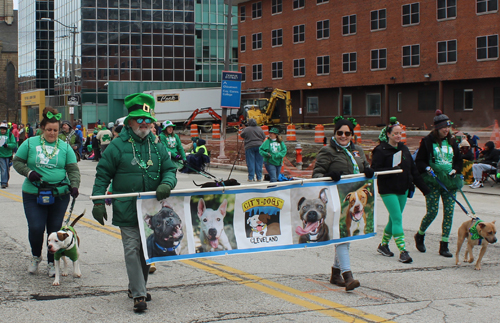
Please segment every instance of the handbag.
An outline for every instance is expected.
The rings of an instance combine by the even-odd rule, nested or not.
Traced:
[[[54,194],[52,189],[39,187],[38,190],[37,200],[37,204],[44,206],[46,206],[54,204],[55,200]]]

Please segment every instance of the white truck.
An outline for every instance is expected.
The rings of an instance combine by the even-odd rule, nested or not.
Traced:
[[[155,116],[158,121],[162,122],[166,120],[170,120],[175,124],[182,126],[192,115],[196,109],[211,108],[220,116],[222,114],[221,101],[221,87],[213,87],[211,88],[196,88],[180,89],[158,90],[146,91],[142,92],[152,95],[155,99]],[[191,122],[200,125],[200,129],[205,132],[210,132],[212,129],[212,124],[218,122],[208,113],[198,114]]]

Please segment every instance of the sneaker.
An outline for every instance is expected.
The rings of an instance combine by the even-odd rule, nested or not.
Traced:
[[[147,293],[146,300],[146,302],[152,301],[150,300],[152,299],[150,293]],[[129,298],[133,298],[131,290],[128,290],[128,296]]]
[[[379,244],[377,251],[384,256],[389,257],[393,257],[394,255],[394,253],[390,251],[390,250],[388,246],[389,245],[385,245]]]
[[[54,263],[48,263],[48,276],[51,277],[55,277],[55,270]]]
[[[41,256],[39,257],[33,256],[30,264],[28,270],[30,274],[36,274],[38,270],[38,267],[41,261],[42,261],[42,257]]]
[[[7,185],[6,184],[2,184],[1,187],[2,189],[6,189],[7,187]]]
[[[473,189],[478,188],[479,188],[483,187],[483,183],[479,181],[476,182],[469,186]]]
[[[157,269],[155,265],[155,263],[152,263],[150,266],[149,270],[149,274],[153,274]]]
[[[145,297],[136,297],[138,298],[134,298],[134,305],[133,310],[136,312],[141,312],[145,310],[147,310],[147,306],[146,299]]]
[[[403,251],[400,253],[399,262],[406,263],[412,263],[412,259],[407,251]]]
[[[251,179],[246,180],[249,182],[253,182],[255,180]]]

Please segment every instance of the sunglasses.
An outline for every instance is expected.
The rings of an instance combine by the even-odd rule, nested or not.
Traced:
[[[142,124],[144,121],[147,125],[148,124],[152,123],[152,119],[150,118],[136,118],[134,119],[137,123]]]
[[[344,131],[346,132],[338,130],[337,133],[336,131],[337,136],[341,137],[342,136],[345,134],[346,137],[348,137],[352,135],[352,132],[348,131]]]

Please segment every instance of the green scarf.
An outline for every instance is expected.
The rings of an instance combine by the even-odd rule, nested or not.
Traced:
[[[338,146],[343,149],[344,153],[350,158],[354,169],[353,174],[359,174],[360,172],[359,167],[354,157],[351,152],[347,149],[351,143],[345,146],[340,145],[336,140],[334,137],[332,139],[337,145]]]
[[[469,230],[471,237],[472,240],[476,240],[481,239],[483,238],[478,234],[477,229],[477,225],[483,221],[479,219],[478,218],[476,222]]]

